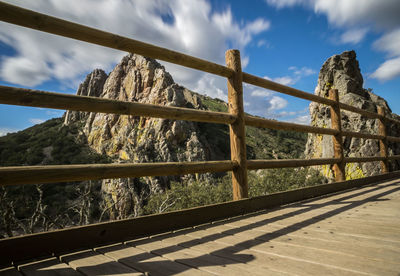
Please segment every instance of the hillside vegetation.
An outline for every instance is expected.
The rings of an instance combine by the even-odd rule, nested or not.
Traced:
[[[83,182],[14,186],[0,189],[0,236],[4,237],[97,222],[111,219],[108,211],[116,207],[102,197],[101,181],[87,181]],[[109,163],[113,161],[109,156],[99,154],[89,147],[80,122],[68,125],[63,125],[63,118],[56,118],[15,133],[0,137],[0,166],[43,165],[97,163]],[[151,194],[145,192],[139,193],[138,198],[131,198],[135,205],[135,212],[128,216],[134,216],[175,210],[231,200],[232,196],[230,175],[220,176],[210,183],[195,181],[172,182],[167,190],[161,193]],[[294,158],[301,158],[306,139],[306,134],[246,127],[247,153],[249,159]],[[320,183],[323,179],[309,169],[285,169],[283,170],[267,170],[249,173],[250,196],[256,196]],[[199,123],[200,131],[218,152],[221,159],[230,159],[229,136],[229,128],[225,125]],[[200,95],[204,108],[216,111],[227,111],[227,104],[221,101]]]

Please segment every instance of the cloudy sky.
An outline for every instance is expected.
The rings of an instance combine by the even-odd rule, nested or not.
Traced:
[[[388,100],[394,112],[400,114],[400,87],[400,3],[396,0],[258,0],[241,1],[179,0],[41,0],[21,1],[16,0],[7,2],[26,8],[178,51],[223,64],[226,49],[235,48],[241,51],[243,71],[273,80],[312,93],[316,85],[319,70],[324,61],[331,56],[352,49],[356,50],[364,80],[364,88],[373,88],[374,92]],[[92,69],[101,68],[109,72],[125,53],[0,22],[0,84],[67,93],[75,93],[77,86]],[[309,123],[308,108],[309,102],[251,86],[244,85],[245,111],[256,115],[301,123]],[[226,79],[174,65],[163,63],[176,82],[200,93],[227,100]],[[0,105],[0,135],[25,128],[53,117],[62,116],[62,111]]]

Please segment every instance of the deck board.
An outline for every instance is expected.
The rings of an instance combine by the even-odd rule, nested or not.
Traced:
[[[106,274],[131,275],[241,275],[246,273],[253,275],[399,275],[400,267],[400,180],[393,180],[328,196],[296,203],[269,210],[223,220],[177,231],[78,252],[74,252],[55,258],[18,266],[19,270],[25,275],[44,275],[37,272],[55,272],[48,275],[66,275],[67,271],[80,275],[102,275]],[[14,268],[9,268],[10,275],[23,275]],[[8,275],[5,270],[0,270],[0,275]]]

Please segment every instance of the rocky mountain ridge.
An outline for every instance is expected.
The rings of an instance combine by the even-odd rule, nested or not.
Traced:
[[[158,162],[186,162],[212,160],[223,160],[230,159],[228,125],[221,125],[174,120],[122,115],[68,111],[65,115],[64,125],[81,124],[82,135],[87,137],[87,144],[99,154],[108,156],[116,163],[131,162],[135,163]],[[189,90],[175,83],[172,77],[158,61],[133,54],[124,57],[109,75],[98,69],[89,74],[77,90],[77,95],[98,97],[166,106],[171,106],[200,109],[209,109],[217,106],[218,111],[227,111],[227,104],[221,101],[210,99]],[[116,217],[126,217],[138,206],[143,205],[143,194],[152,194],[160,192],[169,187],[170,181],[182,181],[199,180],[206,183],[212,181],[216,175],[207,173],[194,175],[154,177],[127,179],[113,179],[103,180],[102,188],[105,193],[109,195],[109,203],[116,206]],[[291,149],[292,144],[287,144],[288,154],[277,152],[276,148],[265,149],[268,137],[273,131],[248,128],[248,159],[272,156],[287,158],[298,150]],[[280,131],[281,137],[285,143],[292,137]]]
[[[346,51],[339,55],[335,55],[327,59],[320,70],[317,86],[315,90],[316,95],[324,97],[328,97],[329,89],[333,88],[338,89],[340,102],[373,112],[377,112],[377,106],[381,106],[385,109],[387,116],[399,120],[400,116],[393,113],[385,100],[372,92],[371,89],[363,89],[363,79],[356,56],[355,51]],[[380,156],[378,140],[344,137],[343,140],[345,157]],[[342,129],[345,130],[375,134],[378,134],[378,124],[377,120],[367,118],[357,113],[341,110]],[[328,135],[313,134],[309,134],[306,146],[305,155],[309,158],[329,158],[333,156],[332,136]],[[352,179],[376,174],[381,172],[379,162],[369,162],[365,163],[350,163],[346,164],[346,179]],[[325,127],[323,128],[331,127],[330,116],[330,107],[313,102],[309,105],[312,126]],[[387,129],[387,135],[400,137],[400,126],[395,124],[388,123],[386,127]],[[333,174],[332,165],[318,166],[323,175],[333,180]],[[400,144],[388,143],[389,155],[400,154]],[[391,170],[396,170],[400,168],[400,163],[396,161],[390,163]]]

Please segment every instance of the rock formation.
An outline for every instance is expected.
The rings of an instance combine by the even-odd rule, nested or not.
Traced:
[[[318,84],[315,90],[316,95],[324,97],[328,97],[329,89],[332,88],[338,89],[340,101],[347,104],[373,112],[377,112],[377,106],[381,106],[385,109],[387,116],[400,120],[400,116],[393,114],[387,102],[382,98],[368,90],[363,88],[363,78],[360,71],[355,51],[346,51],[339,55],[335,55],[329,58],[323,65],[319,73]],[[379,143],[377,140],[343,137],[345,157],[374,156],[380,156],[379,149]],[[342,129],[351,131],[378,134],[378,121],[366,118],[359,114],[341,110]],[[327,158],[333,157],[332,135],[309,134],[306,146],[305,155],[309,158],[318,158],[322,157]],[[380,173],[380,167],[379,162],[369,162],[367,163],[350,163],[346,164],[346,178],[349,179],[363,177]],[[330,113],[330,107],[313,102],[310,105],[311,125],[320,127],[331,128]],[[400,126],[393,124],[387,124],[387,135],[400,137]],[[328,179],[333,179],[333,174],[332,166],[326,165],[318,167]],[[389,155],[396,154],[400,154],[400,145],[389,143]],[[399,169],[400,164],[398,161],[389,163],[392,170]]]
[[[196,161],[215,159],[215,156],[211,156],[213,151],[207,141],[199,132],[199,127],[197,123],[162,119],[98,113],[76,112],[66,112],[65,119],[65,124],[69,124],[79,122],[84,125],[83,131],[87,138],[88,144],[100,154],[105,154],[111,157],[115,163],[134,162],[134,163],[157,162]],[[200,97],[181,86],[175,84],[170,74],[157,61],[133,54],[124,57],[121,61],[108,76],[101,70],[96,70],[89,74],[79,88],[76,94],[86,96],[94,96],[111,99],[153,104],[202,109]],[[170,180],[178,180],[178,177],[149,177],[145,179],[115,179],[103,180],[102,190],[110,196],[110,206],[115,205],[115,218],[121,218],[131,215],[132,210],[138,214],[134,206],[140,206],[143,199],[143,194],[153,193],[166,188]],[[211,175],[205,174],[200,176],[185,176],[206,179]]]

